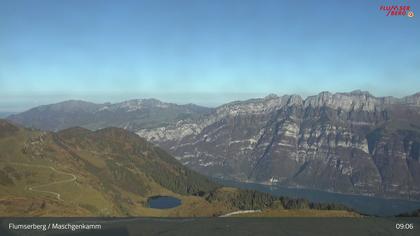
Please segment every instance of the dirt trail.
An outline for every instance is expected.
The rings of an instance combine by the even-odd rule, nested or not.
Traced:
[[[71,178],[63,180],[55,181],[48,183],[39,185],[27,186],[24,188],[30,191],[37,192],[52,194],[52,195],[56,196],[59,201],[63,201],[65,200],[61,199],[61,194],[56,192],[43,190],[39,190],[37,189],[42,188],[53,185],[67,183],[72,182],[77,180],[77,176],[73,174],[60,171],[54,168],[54,167],[42,165],[30,164],[23,163],[7,162],[10,164],[23,166],[28,167],[45,168],[50,169],[55,172],[59,174],[70,176]]]

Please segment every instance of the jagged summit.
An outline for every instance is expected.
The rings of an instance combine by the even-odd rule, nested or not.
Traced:
[[[269,94],[263,98],[266,100],[276,99],[280,97],[276,94],[272,93],[270,94]]]
[[[40,129],[59,130],[74,126],[79,126],[93,130],[111,127],[91,134],[89,136],[101,133],[110,140],[118,139],[129,140],[135,137],[125,137],[123,129],[133,131],[139,136],[165,148],[186,165],[208,175],[242,180],[304,186],[343,192],[374,194],[420,198],[420,155],[420,93],[402,98],[384,97],[376,97],[365,91],[357,90],[352,92],[342,93],[323,92],[305,99],[298,95],[270,95],[266,97],[233,102],[214,108],[171,104],[152,99],[146,100],[132,100],[115,104],[96,104],[94,110],[82,109],[79,113],[74,108],[76,103],[71,103],[71,109],[50,109],[48,104],[45,109],[35,109],[9,117],[12,121]],[[73,130],[74,134],[83,135],[85,131]]]
[[[79,126],[93,130],[111,126],[118,127],[135,131],[139,129],[146,128],[158,127],[162,124],[172,124],[190,119],[195,119],[216,112],[220,114],[244,114],[251,113],[256,114],[265,113],[280,109],[285,106],[322,107],[328,107],[334,109],[350,110],[379,111],[383,110],[388,106],[394,104],[416,106],[420,106],[420,93],[402,98],[386,97],[375,97],[366,91],[358,90],[345,93],[333,93],[325,91],[313,96],[309,96],[305,99],[296,94],[279,96],[275,94],[270,94],[263,98],[255,98],[243,101],[237,101],[228,103],[215,108],[210,108],[192,104],[180,105],[164,102],[153,98],[145,99],[134,99],[117,103],[107,103],[99,104],[78,100],[70,100],[58,103],[36,107],[22,113],[11,115],[7,119],[20,124],[40,129],[56,131],[75,126]]]
[[[354,90],[349,93],[353,95],[357,95],[361,96],[359,95],[368,96],[373,96],[367,91],[363,91],[359,89],[355,90]]]
[[[420,199],[420,169],[418,148],[420,144],[420,109],[416,95],[403,98],[383,97],[376,97],[364,91],[353,91],[346,93],[336,93],[324,92],[303,99],[297,95],[284,95],[280,97],[255,99],[232,103],[220,107],[214,112],[198,120],[163,126],[155,129],[141,129],[136,133],[169,150],[184,164],[207,175],[235,179],[241,181],[253,181],[268,184],[281,184],[323,189],[334,191],[382,196]]]
[[[384,109],[385,106],[393,104],[420,105],[420,93],[419,93],[401,98],[396,98],[391,96],[385,97],[376,97],[367,91],[359,90],[354,90],[350,92],[341,92],[333,93],[326,91],[321,92],[316,95],[309,96],[305,99],[296,94],[279,96],[275,94],[270,94],[261,99],[256,98],[243,101],[236,101],[222,105],[220,108],[230,108],[255,110],[256,107],[262,105],[273,108],[280,107],[287,105],[304,105],[304,107],[320,107],[324,106],[336,109],[339,107],[346,110],[361,109],[368,111],[372,111],[376,109],[380,110]]]
[[[289,106],[294,105],[302,105],[304,101],[300,95],[290,95],[288,99],[288,102],[287,103]]]

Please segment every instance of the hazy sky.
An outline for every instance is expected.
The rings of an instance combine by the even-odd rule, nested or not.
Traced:
[[[296,93],[304,96],[327,90],[334,92],[358,89],[367,90],[378,96],[386,95],[403,96],[420,91],[420,1],[338,1],[198,0],[137,1],[77,0],[18,0],[0,0],[0,111],[18,111],[38,104],[55,102],[68,99],[81,99],[99,102],[113,102],[133,98],[153,97],[166,101],[215,105],[231,100],[242,99],[274,93],[281,95]],[[388,17],[379,9],[380,5],[389,3],[410,5],[416,16],[412,18],[406,17]]]

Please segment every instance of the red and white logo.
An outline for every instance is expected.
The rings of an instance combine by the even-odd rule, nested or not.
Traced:
[[[407,13],[408,18],[409,17],[414,17],[414,12],[410,11]]]
[[[386,16],[403,16],[414,17],[414,13],[411,9],[411,7],[407,5],[381,5],[379,9],[382,11],[386,12]]]

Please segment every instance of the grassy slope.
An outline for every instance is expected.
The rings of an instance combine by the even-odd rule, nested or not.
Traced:
[[[206,191],[216,186],[205,178],[186,169],[168,156],[162,155],[161,150],[156,149],[136,136],[117,129],[104,130],[92,133],[82,129],[71,129],[58,134],[47,133],[19,128],[6,134],[5,129],[0,133],[4,134],[0,139],[0,182],[0,214],[4,216],[11,215],[27,216],[32,215],[47,215],[51,216],[72,215],[110,215],[179,216],[206,216],[228,211],[225,207],[217,204],[211,204],[201,197],[193,196],[188,196],[189,191]],[[166,195],[178,197],[184,202],[181,206],[170,210],[149,209],[145,205],[148,197],[157,195]],[[53,194],[29,191],[28,187],[37,186],[69,178],[64,174],[56,173],[47,167],[53,167],[66,173],[71,173],[77,176],[77,180],[69,183],[59,184],[38,188],[42,190],[60,193],[62,201],[58,200]],[[159,168],[159,174],[181,182],[189,181],[185,178],[192,177],[195,182],[191,183],[192,188],[183,183],[177,183],[172,187],[169,182],[161,183],[153,179],[154,168]],[[195,185],[209,186],[201,189]],[[137,146],[129,145],[136,142]]]
[[[204,177],[185,168],[166,153],[133,134],[119,129],[110,128],[93,132],[80,128],[74,128],[57,133],[50,133],[13,127],[0,119],[0,216],[175,216],[216,216],[239,210],[243,207],[248,207],[249,201],[256,202],[253,198],[260,196],[246,194],[241,190],[229,188],[221,188]],[[169,210],[150,209],[145,205],[149,196],[164,195],[177,197],[184,203],[180,206]],[[239,198],[244,205],[234,204]],[[77,180],[71,181],[71,175],[77,176]],[[60,194],[59,200],[51,191]],[[51,184],[63,180],[68,182]],[[266,207],[275,209],[273,204]],[[30,188],[38,190],[30,192]]]

